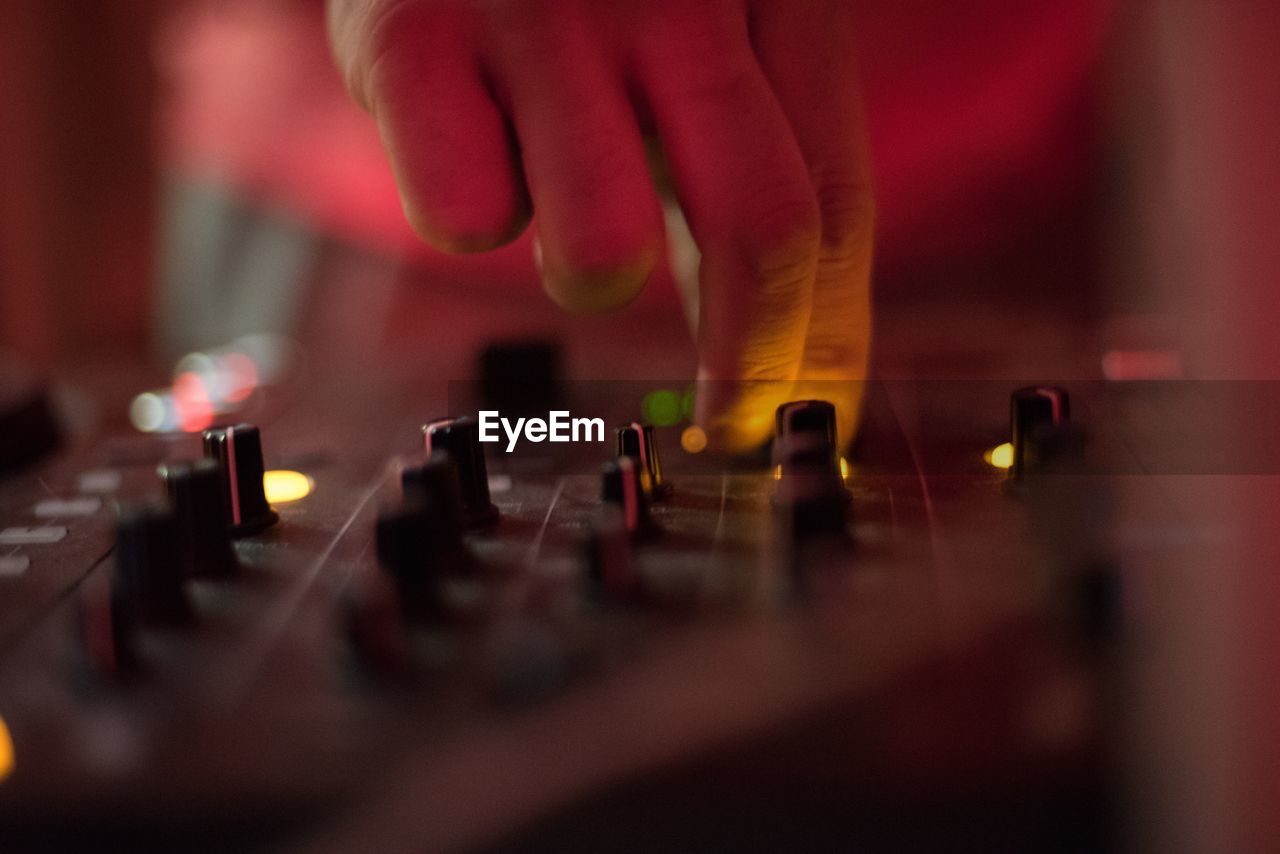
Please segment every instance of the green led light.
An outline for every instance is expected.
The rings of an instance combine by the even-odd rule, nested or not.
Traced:
[[[681,411],[682,417],[686,420],[692,420],[694,414],[695,400],[695,386],[689,386],[685,391],[681,400]]]
[[[663,427],[675,425],[681,420],[681,397],[675,392],[663,389],[651,392],[645,395],[641,404],[641,408],[644,420],[654,426]]]

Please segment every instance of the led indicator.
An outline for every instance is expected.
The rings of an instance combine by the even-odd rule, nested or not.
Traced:
[[[308,496],[314,490],[314,480],[301,472],[286,470],[270,470],[263,473],[263,483],[266,500],[271,505],[283,504],[298,501]]]
[[[1012,467],[1014,454],[1013,444],[1007,442],[996,446],[984,452],[983,458],[986,463],[995,468],[1003,470],[1007,470]]]
[[[656,390],[645,395],[641,407],[644,419],[655,426],[662,427],[676,425],[681,419],[681,398],[676,392],[668,390]]]

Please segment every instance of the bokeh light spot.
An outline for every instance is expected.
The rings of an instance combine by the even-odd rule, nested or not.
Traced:
[[[986,451],[983,456],[985,462],[996,469],[1006,470],[1012,467],[1014,454],[1013,444],[1007,442],[996,446]]]
[[[681,398],[676,392],[664,389],[650,392],[643,398],[641,407],[644,420],[655,426],[662,427],[676,425],[681,419]]]
[[[691,425],[684,430],[681,434],[680,440],[682,449],[687,453],[692,454],[697,454],[702,452],[707,447],[707,437],[705,431],[695,425]]]
[[[268,503],[272,505],[288,503],[300,500],[308,496],[314,490],[314,481],[304,473],[288,470],[271,470],[264,472],[263,481],[265,495]]]

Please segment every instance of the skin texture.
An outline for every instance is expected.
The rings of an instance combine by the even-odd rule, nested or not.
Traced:
[[[623,306],[639,293],[663,253],[663,218],[645,141],[657,143],[666,175],[699,250],[698,380],[698,419],[719,450],[746,451],[769,437],[774,406],[791,398],[818,397],[836,402],[843,439],[851,439],[866,371],[870,329],[869,284],[874,206],[852,54],[853,32],[845,0],[329,0],[329,25],[334,54],[353,94],[378,122],[409,220],[424,240],[445,251],[479,251],[499,246],[523,232],[534,210],[544,287],[556,302],[574,311],[605,311]]]

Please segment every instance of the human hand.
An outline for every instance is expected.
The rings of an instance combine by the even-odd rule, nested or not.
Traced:
[[[424,239],[443,250],[476,251],[499,246],[521,233],[536,208],[543,283],[554,300],[572,310],[608,310],[636,297],[661,255],[664,224],[643,141],[651,135],[659,143],[674,192],[701,253],[698,331],[699,369],[698,419],[717,448],[746,451],[770,435],[773,407],[789,398],[820,397],[836,402],[843,440],[851,438],[866,369],[870,330],[869,287],[873,200],[852,57],[853,31],[845,0],[329,0],[329,24],[335,55],[354,95],[374,116],[391,159],[408,218]]]

